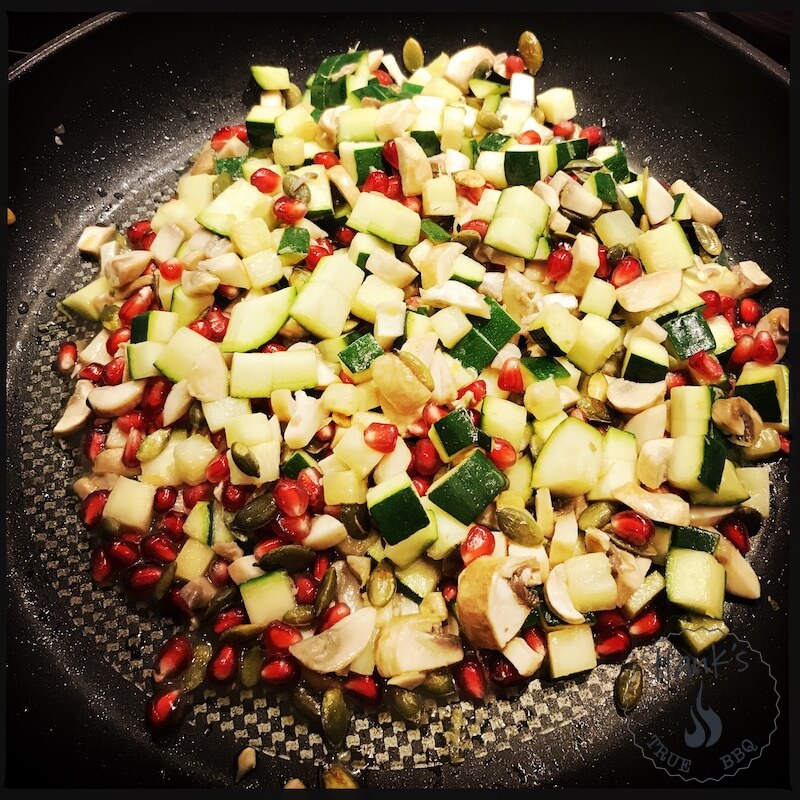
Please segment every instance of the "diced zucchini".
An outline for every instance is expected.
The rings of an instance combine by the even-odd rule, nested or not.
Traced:
[[[397,580],[398,590],[416,603],[421,603],[426,596],[435,590],[441,578],[441,567],[434,561],[423,556],[395,570],[395,575]]]
[[[714,493],[719,488],[726,462],[724,446],[707,435],[697,434],[684,434],[678,437],[673,437],[674,442],[667,469],[667,479],[674,487],[692,492],[702,492],[709,489]]]
[[[665,575],[667,596],[670,601],[690,611],[717,619],[722,619],[724,606],[725,582],[725,567],[716,560],[713,554],[699,550],[671,547],[667,557]]]
[[[449,463],[467,449],[476,445],[478,441],[478,431],[473,423],[468,411],[464,408],[457,408],[435,422],[429,430],[429,437],[443,462]]]
[[[591,626],[587,624],[581,624],[561,628],[547,632],[547,654],[551,678],[558,678],[593,669],[597,666],[597,660]]]
[[[789,432],[789,368],[783,364],[762,365],[751,361],[744,365],[734,390],[734,395],[745,398],[760,415],[764,422],[784,433]]]
[[[295,606],[294,592],[295,588],[292,580],[286,572],[279,570],[243,582],[238,586],[250,624],[265,626],[273,621],[282,619],[286,612]]]
[[[677,548],[697,550],[707,552],[713,554],[720,536],[718,532],[707,529],[694,526],[673,526],[670,543],[670,548]]]
[[[708,431],[711,418],[712,390],[706,386],[699,386],[687,385],[674,387],[670,393],[670,435],[673,439],[686,434],[703,435]]]
[[[567,354],[567,358],[584,373],[591,374],[598,371],[621,345],[623,337],[621,331],[613,322],[593,314],[586,314],[580,321],[580,326],[578,336],[573,346]]]
[[[289,318],[289,311],[296,297],[296,291],[292,286],[236,304],[233,308],[225,335],[219,347],[224,352],[245,352],[256,349],[272,339]]]
[[[431,509],[426,509],[429,520],[428,525],[395,544],[387,544],[384,550],[385,557],[392,561],[395,566],[401,568],[407,567],[421,558],[425,553],[436,541],[438,537],[437,521],[435,513]],[[400,581],[400,575],[397,575],[398,581]],[[413,571],[406,574],[412,575]],[[420,598],[424,597],[423,593]]]
[[[526,443],[527,415],[525,406],[505,399],[486,396],[483,401],[481,408],[481,419],[480,424],[481,430],[490,436],[503,439],[511,444],[517,452],[521,452]]]
[[[566,355],[571,349],[578,338],[580,327],[580,320],[569,312],[564,306],[556,303],[544,307],[530,326],[530,333],[533,340],[549,355]]]
[[[642,336],[634,336],[629,343],[622,366],[621,377],[627,380],[642,383],[651,383],[663,380],[669,370],[669,354],[663,346]]]
[[[677,360],[682,361],[699,352],[715,350],[716,342],[701,312],[692,310],[663,323],[662,327],[667,331],[666,347]]]
[[[658,571],[653,571],[648,574],[637,589],[622,606],[621,609],[626,618],[630,620],[635,618],[665,587],[666,583],[662,573]]]
[[[699,656],[710,647],[723,639],[729,632],[729,628],[722,619],[714,619],[707,616],[690,614],[681,616],[678,620],[681,638],[692,654]]]
[[[187,582],[204,575],[215,556],[214,550],[206,543],[194,538],[186,538],[176,559],[176,567],[175,578]]]
[[[367,490],[367,502],[371,516],[383,538],[390,544],[396,544],[430,524],[430,521],[410,478],[405,472]]]
[[[736,468],[733,462],[726,458],[719,485],[716,491],[711,491],[706,488],[690,491],[690,503],[698,505],[721,506],[734,506],[746,502],[750,495],[740,479]]]
[[[525,186],[515,186],[503,190],[484,239],[486,245],[510,254],[530,259],[535,255],[539,239],[549,218],[550,209],[545,201]]]
[[[694,254],[687,238],[680,224],[676,221],[671,220],[665,223],[640,234],[636,240],[636,244],[643,267],[648,273],[666,269],[685,269],[694,265]]]

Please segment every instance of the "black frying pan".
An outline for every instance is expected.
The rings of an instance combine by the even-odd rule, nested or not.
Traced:
[[[87,576],[87,540],[67,486],[76,475],[75,454],[56,445],[49,434],[66,397],[66,386],[51,370],[59,342],[82,331],[55,314],[56,299],[86,281],[92,269],[77,258],[76,242],[81,229],[97,221],[124,225],[148,213],[170,193],[188,158],[218,126],[242,119],[256,92],[247,72],[251,62],[287,64],[295,80],[303,80],[323,56],[355,44],[399,53],[406,36],[414,35],[430,54],[481,41],[497,51],[512,50],[522,29],[535,30],[546,52],[537,90],[560,84],[574,87],[581,121],[607,124],[608,133],[625,141],[634,164],[648,157],[654,174],[672,180],[682,176],[726,211],[723,239],[735,258],[754,258],[777,280],[765,298],[767,305],[789,304],[789,73],[727,32],[693,15],[568,14],[406,16],[356,15],[317,16],[163,14],[103,15],[56,41],[11,70],[9,91],[9,203],[19,219],[9,233],[7,281],[7,480],[8,669],[6,786],[15,787],[232,787],[232,763],[254,725],[213,695],[191,714],[177,737],[163,744],[151,742],[141,721],[153,651],[169,632],[169,622],[131,603],[115,590],[94,590]],[[511,694],[500,716],[491,704],[474,714],[482,720],[462,763],[453,764],[402,731],[372,716],[381,733],[375,745],[389,760],[372,760],[361,775],[369,787],[684,786],[641,756],[610,700],[614,668],[603,669],[592,679],[537,687],[543,710]],[[780,697],[776,732],[758,760],[719,786],[788,786],[788,470],[782,464],[774,470],[773,516],[754,540],[753,561],[771,601],[731,604],[729,624],[768,660]],[[315,760],[284,757],[296,731],[288,723],[283,737],[265,738],[257,769],[241,786],[276,788],[295,775],[316,786]],[[747,697],[758,697],[764,686],[731,683],[726,722],[748,732]],[[688,708],[680,692],[673,700],[645,702],[641,713],[656,726]]]

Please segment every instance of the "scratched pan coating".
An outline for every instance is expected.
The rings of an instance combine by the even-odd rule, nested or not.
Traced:
[[[54,440],[50,432],[66,399],[66,384],[52,370],[59,343],[90,330],[57,314],[56,300],[86,282],[94,267],[79,259],[75,245],[82,228],[95,222],[123,225],[150,213],[169,196],[188,159],[220,125],[240,121],[258,93],[248,74],[251,63],[285,64],[299,83],[324,56],[357,45],[399,53],[408,35],[418,39],[429,56],[480,41],[498,52],[513,50],[521,30],[535,30],[546,53],[536,91],[560,84],[574,88],[580,121],[606,124],[608,135],[625,141],[633,165],[649,160],[652,173],[672,180],[682,176],[725,211],[722,239],[734,258],[754,258],[776,281],[764,297],[766,305],[788,304],[789,73],[732,35],[692,14],[659,15],[577,14],[380,16],[358,15],[305,16],[224,14],[108,14],[89,21],[14,67],[9,84],[9,199],[19,221],[8,233],[7,306],[7,403],[8,753],[6,785],[21,787],[232,787],[234,757],[248,743],[259,749],[258,767],[240,786],[276,788],[295,775],[316,786],[316,768],[327,757],[320,736],[295,722],[287,702],[258,690],[202,693],[175,739],[155,744],[144,730],[143,711],[154,653],[173,629],[171,622],[126,599],[117,589],[95,589],[88,576],[88,541],[68,487],[77,475],[76,452]],[[675,785],[638,753],[613,705],[613,683],[617,667],[603,666],[589,675],[555,684],[537,679],[528,687],[480,704],[460,703],[468,728],[460,759],[451,758],[444,743],[452,708],[433,710],[418,730],[376,713],[354,721],[347,742],[352,764],[370,788],[402,788]],[[772,602],[729,604],[728,622],[770,662],[782,700],[777,733],[760,759],[728,785],[787,785],[788,529],[788,468],[773,469],[773,514],[753,542],[752,561]],[[672,703],[644,709],[655,721],[673,711]],[[744,687],[731,685],[731,705]]]

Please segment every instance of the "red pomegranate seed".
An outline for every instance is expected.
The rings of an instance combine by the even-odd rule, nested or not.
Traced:
[[[757,328],[753,325],[740,325],[734,327],[733,330],[734,339],[737,343],[742,336],[749,336],[754,337]]]
[[[212,332],[210,324],[204,319],[199,319],[193,321],[186,326],[190,329],[207,339],[211,339]]]
[[[760,304],[754,298],[743,298],[739,303],[739,318],[744,324],[754,325],[760,320],[763,315],[763,310]]]
[[[414,446],[412,454],[412,464],[415,471],[421,475],[428,476],[433,475],[442,467],[443,463],[432,441],[426,437],[418,440]]]
[[[155,491],[153,507],[157,513],[164,514],[172,509],[177,499],[177,489],[173,486],[160,486]]]
[[[260,675],[263,681],[268,684],[273,685],[282,686],[293,683],[299,679],[300,673],[298,662],[290,654],[278,654],[267,659],[261,669]]]
[[[254,186],[261,192],[267,194],[272,194],[282,183],[282,177],[276,172],[267,168],[259,168],[252,173],[250,179],[250,183]]]
[[[193,613],[186,601],[181,594],[181,587],[173,585],[168,590],[166,596],[166,602],[173,612],[179,612],[179,618],[183,618],[187,619],[192,617]]]
[[[164,377],[150,377],[147,381],[141,404],[145,412],[154,412],[163,410],[164,403],[171,390],[173,385],[171,381]]]
[[[382,696],[382,687],[372,675],[361,675],[353,674],[343,682],[342,688],[367,706],[376,707],[380,704]]]
[[[321,633],[330,628],[338,622],[343,619],[351,613],[350,607],[345,602],[336,602],[323,612],[314,633]]]
[[[187,509],[191,509],[197,502],[204,501],[210,501],[213,497],[214,484],[208,481],[204,481],[196,485],[183,487],[182,496],[184,504]]]
[[[493,652],[489,661],[488,669],[489,677],[494,684],[500,686],[511,686],[522,682],[524,679],[513,664],[500,652]]]
[[[261,557],[266,553],[284,544],[283,540],[276,538],[265,538],[258,541],[254,547],[253,554],[258,561]]]
[[[721,310],[721,301],[719,293],[713,290],[707,290],[699,293],[699,295],[704,302],[703,314],[705,319],[709,319],[719,314]]]
[[[84,366],[79,373],[78,377],[82,379],[89,380],[93,383],[97,384],[102,379],[104,371],[103,365],[96,362],[92,362]]]
[[[525,145],[533,145],[541,143],[541,137],[535,130],[526,130],[516,136],[518,143]]]
[[[118,357],[113,359],[103,367],[102,380],[103,384],[109,386],[115,386],[123,383],[127,365],[125,357]]]
[[[329,555],[324,552],[319,552],[316,557],[312,569],[312,575],[317,581],[321,581],[329,568],[331,563],[331,559]]]
[[[91,428],[87,433],[84,440],[83,451],[85,458],[92,464],[99,453],[105,448],[106,432],[99,428]]]
[[[178,688],[172,688],[148,698],[145,708],[145,718],[146,726],[150,733],[156,736],[163,735],[175,729],[178,723],[183,705],[183,691]]]
[[[593,630],[605,632],[618,628],[627,628],[628,622],[619,610],[615,609],[609,610],[601,610],[596,612],[596,622]]]
[[[308,211],[307,205],[303,202],[285,195],[281,195],[274,201],[272,210],[278,221],[285,225],[293,225],[297,222],[305,217]]]
[[[144,556],[151,559],[165,564],[170,563],[176,559],[178,554],[178,548],[175,542],[163,534],[152,534],[142,538],[141,549]]]
[[[738,551],[744,555],[748,553],[750,549],[749,534],[746,524],[741,519],[734,516],[730,516],[719,522],[717,527],[720,533],[734,545]]]
[[[514,74],[524,72],[525,66],[523,59],[517,55],[509,55],[506,60],[505,65],[505,70],[508,77]]]
[[[90,573],[93,581],[99,585],[106,585],[109,581],[112,575],[114,567],[105,545],[98,545],[91,551],[90,560]]]
[[[152,231],[150,220],[143,219],[131,224],[126,231],[126,235],[130,244],[133,249],[148,249],[142,246],[143,238]]]
[[[150,286],[146,286],[129,296],[121,306],[118,313],[121,325],[129,327],[134,317],[149,310],[155,296],[153,290]]]
[[[402,183],[399,175],[395,175],[393,176],[389,176],[385,194],[391,199],[402,201],[404,197],[402,190]]]
[[[488,454],[493,463],[501,470],[508,469],[516,463],[517,455],[515,448],[507,441],[498,437],[492,437],[491,449]]]
[[[386,194],[388,186],[389,177],[383,170],[374,170],[367,175],[360,191],[367,192],[374,192]]]
[[[368,447],[382,453],[389,453],[393,452],[396,446],[398,438],[398,428],[394,424],[374,422],[369,424],[364,431],[364,440]]]
[[[609,279],[611,284],[618,288],[628,284],[634,280],[642,276],[643,272],[641,264],[637,258],[626,254],[617,264],[614,268]]]
[[[218,637],[226,630],[232,627],[243,624],[247,621],[247,616],[244,608],[240,606],[233,606],[219,612],[215,617],[213,621],[212,626],[214,632]]]
[[[185,538],[183,530],[184,523],[187,516],[185,513],[174,511],[168,511],[163,517],[159,524],[158,529],[174,541],[180,542]]]
[[[103,512],[110,492],[109,490],[95,490],[89,494],[82,500],[81,507],[81,518],[85,525],[92,527],[96,525],[101,521]]]
[[[313,576],[303,573],[294,577],[294,581],[296,588],[296,593],[295,598],[297,603],[301,605],[311,605],[315,602],[318,586],[318,582]]]
[[[556,136],[560,136],[568,140],[573,135],[575,128],[575,123],[570,120],[560,122],[553,124],[553,134]]]
[[[329,442],[333,440],[336,431],[336,427],[334,423],[330,422],[317,431],[314,438],[321,442]]]
[[[527,629],[522,633],[522,637],[531,649],[540,654],[546,654],[546,640],[544,635],[537,627],[532,627]]]
[[[429,402],[424,405],[422,416],[423,421],[429,426],[445,417],[450,411],[444,406],[434,404],[434,403]]]
[[[631,649],[632,645],[631,638],[628,632],[623,628],[616,628],[608,632],[595,634],[595,651],[598,659],[608,661],[621,659],[627,656]]]
[[[274,655],[280,653],[288,652],[290,646],[302,640],[303,636],[300,630],[292,625],[281,620],[274,620],[268,624],[262,633],[261,640],[262,647],[267,655]]]
[[[143,533],[133,529],[123,527],[118,534],[120,540],[133,545],[138,548],[140,545],[143,538]]]
[[[206,468],[205,476],[207,481],[215,485],[224,481],[230,480],[230,472],[227,453],[222,452],[212,459]]]
[[[382,157],[387,162],[395,169],[399,169],[399,159],[398,159],[396,142],[392,139],[386,141],[382,149]]]
[[[129,542],[117,539],[108,543],[107,550],[110,559],[119,566],[126,567],[133,565],[140,557],[139,548]]]
[[[330,255],[325,248],[315,245],[311,245],[305,260],[306,267],[313,271],[316,267],[321,259]]]
[[[264,353],[268,353],[283,352],[287,350],[286,346],[278,342],[271,341],[267,343],[261,347],[260,352]]]
[[[320,512],[324,506],[324,494],[321,473],[316,469],[312,467],[308,467],[301,470],[298,474],[296,480],[298,484],[305,492],[308,496],[308,508],[315,512]]]
[[[422,476],[417,475],[412,478],[412,482],[419,496],[422,497],[426,495],[431,485],[431,480]]]
[[[117,420],[117,424],[121,431],[127,434],[133,429],[144,430],[145,426],[145,417],[141,410],[136,409],[118,417]]]
[[[72,340],[61,344],[59,348],[57,362],[57,371],[64,377],[70,377],[77,362],[77,346]]]
[[[273,524],[277,527],[278,535],[288,542],[301,542],[310,533],[311,525],[311,518],[309,513],[305,513],[301,515],[293,516],[279,515]]]
[[[760,364],[772,364],[778,359],[779,353],[770,332],[763,330],[757,333],[754,340],[752,352],[752,360]]]
[[[334,236],[338,244],[342,247],[348,247],[351,243],[356,234],[355,230],[346,226],[341,226],[335,231]]]
[[[487,186],[470,187],[458,184],[456,188],[457,195],[464,198],[473,205],[478,205]],[[468,223],[461,227],[462,231]]]
[[[214,585],[221,588],[229,584],[231,581],[228,568],[228,564],[223,558],[214,558],[207,570],[208,578]]]
[[[249,496],[249,492],[245,487],[225,482],[223,486],[221,497],[221,502],[223,507],[226,511],[233,512],[240,510],[246,503]]]
[[[315,154],[312,160],[314,164],[321,165],[328,169],[340,163],[340,159],[336,153],[332,151],[323,151]]]
[[[728,369],[739,368],[752,359],[755,340],[749,335],[743,335],[737,340],[736,344],[730,354],[728,360]]]
[[[164,261],[158,266],[158,270],[162,278],[169,282],[174,282],[180,280],[184,270],[184,264],[179,260],[172,258]]]
[[[223,684],[232,682],[235,678],[238,672],[239,651],[237,647],[229,643],[226,643],[221,645],[217,651],[213,654],[207,668],[207,674],[210,679],[216,683]]]
[[[680,370],[678,371],[672,371],[668,372],[665,378],[667,393],[677,386],[684,386],[690,383],[689,378],[685,371]]]
[[[595,271],[595,277],[602,279],[607,279],[611,273],[611,267],[607,259],[608,248],[604,245],[599,245],[598,250],[598,267]]]
[[[123,464],[127,467],[134,469],[139,466],[139,461],[137,455],[138,450],[144,438],[144,431],[134,428],[128,434],[121,458]]]
[[[179,674],[189,665],[193,654],[193,648],[188,637],[182,633],[176,633],[164,643],[157,656],[153,676],[154,682],[158,684]]]
[[[381,85],[388,86],[393,84],[394,80],[389,73],[384,70],[377,69],[372,72],[372,76],[376,77]]]
[[[216,308],[211,308],[207,313],[205,317],[205,321],[208,325],[210,329],[210,336],[211,340],[218,343],[223,341],[229,325],[229,317],[225,315],[222,311]]]
[[[215,151],[219,151],[229,140],[235,137],[240,139],[243,143],[249,143],[246,126],[241,124],[235,125],[227,125],[222,127],[213,134],[210,141],[211,146]]]
[[[460,546],[460,554],[465,566],[469,564],[477,558],[481,556],[492,555],[496,544],[493,532],[488,528],[482,525],[474,524],[469,529],[466,537]]]
[[[651,519],[635,511],[625,510],[612,515],[610,524],[612,532],[621,539],[636,547],[641,547],[648,543],[655,533],[655,526]]]
[[[780,443],[780,447],[781,451],[785,454],[789,454],[790,450],[790,446],[791,440],[789,436],[785,434],[779,434]]]
[[[573,255],[570,248],[566,245],[562,244],[552,250],[547,259],[546,273],[547,279],[553,282],[557,282],[563,279],[570,272],[573,261]]]
[[[457,580],[450,577],[443,577],[440,581],[438,589],[441,593],[446,603],[450,604],[455,602],[456,598],[457,598],[458,588]]]
[[[660,616],[655,609],[646,609],[634,618],[627,629],[631,637],[639,642],[654,638],[660,634],[662,627],[662,621]]]
[[[487,389],[485,381],[481,379],[475,381],[460,388],[457,393],[457,398],[460,399],[465,396],[468,392],[471,393],[472,399],[469,404],[471,406],[476,406],[483,400],[487,393]]]
[[[705,351],[699,351],[687,359],[687,365],[695,378],[700,383],[715,383],[722,377],[724,372],[722,367],[717,358],[713,355]]]
[[[106,349],[109,355],[113,358],[122,344],[130,341],[131,337],[131,329],[126,326],[121,326],[111,333],[106,341]]]
[[[600,126],[593,125],[582,128],[580,136],[588,140],[588,147],[592,149],[602,144],[604,140],[604,134],[603,130]]]
[[[481,700],[485,698],[487,687],[487,680],[484,668],[478,657],[473,654],[467,654],[463,660],[452,667],[455,681],[461,692],[471,699],[476,700]]]
[[[516,393],[520,393],[524,392],[524,386],[519,358],[512,357],[507,359],[502,365],[498,379],[498,386],[501,390]]]
[[[727,295],[720,295],[720,308],[719,313],[723,314],[728,322],[732,325],[736,325],[736,314],[737,302],[734,297]]]
[[[153,588],[161,578],[163,573],[163,567],[160,565],[143,563],[134,566],[125,574],[125,584],[129,591],[136,593],[145,593]]]
[[[309,498],[305,490],[297,481],[287,478],[281,478],[275,485],[273,489],[273,497],[278,508],[284,514],[289,517],[296,517],[304,514],[308,508]]]

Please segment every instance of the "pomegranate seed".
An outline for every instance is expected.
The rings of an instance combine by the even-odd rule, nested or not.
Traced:
[[[376,707],[380,704],[382,696],[382,689],[380,685],[372,675],[360,675],[354,674],[347,678],[342,684],[342,688],[354,696],[360,701],[366,705],[372,707]]]
[[[182,633],[177,633],[168,639],[164,644],[157,655],[153,677],[154,682],[158,684],[179,674],[189,665],[193,654],[193,648],[188,637]]]
[[[197,502],[204,501],[210,501],[213,497],[214,484],[208,481],[204,481],[196,485],[183,487],[182,496],[184,504],[187,509],[191,509]]]
[[[308,508],[317,513],[321,511],[325,504],[321,473],[316,469],[312,467],[308,467],[301,470],[298,474],[296,480],[299,486],[305,491],[308,496]]]
[[[189,607],[186,601],[181,594],[180,587],[173,585],[168,590],[166,597],[167,605],[170,606],[172,611],[180,612],[180,616],[187,619],[193,616],[193,612]]]
[[[126,299],[120,308],[118,313],[121,325],[129,327],[134,317],[149,310],[155,296],[153,290],[150,286],[146,286],[136,292]]]
[[[505,70],[508,77],[514,74],[524,72],[525,66],[523,59],[517,55],[509,55],[506,60],[505,65]]]
[[[115,540],[108,543],[107,550],[109,558],[119,566],[126,567],[133,565],[139,558],[139,548],[128,542],[120,540]]]
[[[412,454],[412,464],[415,471],[420,474],[426,476],[433,475],[441,468],[443,464],[435,447],[430,439],[423,438],[418,440],[414,446]]]
[[[608,248],[604,245],[599,245],[598,250],[598,260],[599,262],[598,267],[595,271],[595,277],[602,279],[608,278],[611,273],[611,267],[607,259]]]
[[[746,363],[752,359],[755,340],[749,335],[744,335],[738,339],[736,344],[729,356],[728,362],[728,368],[740,368]]]
[[[95,490],[86,496],[81,503],[81,518],[85,525],[92,527],[96,525],[101,521],[103,512],[110,492],[109,490]]]
[[[466,537],[460,546],[460,553],[465,566],[469,564],[478,557],[492,554],[496,544],[493,532],[488,528],[482,525],[476,524],[470,527]]]
[[[125,357],[118,357],[113,359],[103,367],[102,380],[103,384],[109,386],[116,386],[123,382],[127,365]]]
[[[346,226],[341,226],[335,231],[334,236],[338,244],[342,247],[349,247],[356,233],[355,230]]]
[[[488,222],[481,220],[471,220],[461,226],[461,230],[472,230],[479,234],[482,240],[484,239],[488,228]]]
[[[163,279],[170,282],[175,282],[181,279],[184,269],[184,264],[176,259],[172,258],[161,262],[158,267],[158,271]]]
[[[501,470],[508,469],[516,463],[517,455],[515,448],[507,441],[498,437],[492,437],[491,449],[488,454],[493,463]]]
[[[221,502],[223,507],[226,511],[233,512],[240,510],[246,503],[249,497],[249,492],[245,487],[225,482],[221,494]]]
[[[615,288],[619,288],[642,276],[643,272],[640,261],[632,256],[626,255],[617,263],[612,272],[610,278],[610,282]]]
[[[623,628],[615,628],[608,632],[595,634],[595,651],[598,659],[609,661],[621,659],[627,656],[631,649],[632,645],[631,638],[628,632]]]
[[[220,646],[218,650],[214,653],[207,667],[207,674],[210,679],[216,683],[223,684],[232,682],[235,678],[238,672],[239,651],[237,647],[229,643],[225,643]]]
[[[446,407],[429,402],[425,404],[423,409],[422,418],[425,423],[430,426],[442,419],[450,412]]]
[[[313,576],[303,573],[294,577],[294,581],[296,588],[295,598],[297,603],[301,605],[311,605],[315,602],[318,586],[318,582]]]
[[[560,281],[570,272],[573,261],[573,256],[571,250],[567,246],[563,244],[552,250],[548,257],[546,271],[547,279],[554,282]]]
[[[86,435],[84,440],[83,451],[84,456],[89,462],[93,463],[99,453],[105,448],[106,434],[101,428],[91,428]]]
[[[640,641],[654,638],[660,634],[662,627],[662,621],[660,616],[657,611],[653,609],[643,611],[632,620],[628,628],[628,632],[633,639]]]
[[[791,441],[789,436],[785,434],[779,434],[780,444],[780,449],[784,454],[788,454],[790,451],[790,443]]]
[[[161,578],[163,573],[163,567],[160,565],[143,563],[132,567],[126,574],[125,579],[125,584],[129,591],[139,594],[145,593],[153,588]]]
[[[351,613],[350,607],[345,602],[336,602],[323,612],[314,633],[321,633],[330,628],[338,622],[343,619]]]
[[[331,561],[330,556],[323,552],[319,552],[316,557],[312,569],[312,575],[317,581],[321,581],[330,566]]]
[[[651,519],[635,511],[627,510],[618,512],[611,517],[611,530],[617,536],[635,547],[642,547],[650,541],[655,533],[655,526]]]
[[[393,452],[396,446],[398,438],[398,430],[397,426],[393,424],[375,422],[369,424],[364,431],[364,440],[368,447],[382,453],[389,453]]]
[[[315,245],[311,245],[305,260],[306,267],[311,270],[315,269],[321,259],[330,255],[324,248]]]
[[[522,633],[522,637],[531,649],[540,654],[546,654],[546,641],[543,633],[537,627],[532,627],[527,629]]]
[[[261,347],[260,352],[265,353],[269,353],[282,352],[286,351],[286,347],[280,343],[272,341],[267,343]]]
[[[743,298],[739,303],[739,317],[742,323],[754,325],[760,320],[763,315],[763,310],[760,304],[754,298]]]
[[[233,606],[219,612],[215,617],[213,621],[212,626],[214,632],[218,637],[226,630],[235,626],[243,624],[247,621],[247,616],[244,608],[240,606]]]
[[[165,535],[161,534],[152,534],[142,538],[141,548],[143,555],[154,560],[165,564],[170,563],[176,559],[178,554],[178,549],[175,542]]]
[[[329,442],[333,440],[336,431],[336,427],[334,423],[330,422],[318,430],[315,434],[314,438],[321,442]]]
[[[394,80],[389,73],[384,70],[377,69],[372,72],[372,76],[376,77],[381,85],[388,86],[393,84]]]
[[[296,517],[305,513],[308,507],[309,502],[309,498],[307,493],[297,481],[287,478],[281,478],[275,485],[273,491],[273,496],[278,509],[284,514],[289,517]]]
[[[412,482],[419,496],[422,497],[426,495],[431,485],[431,480],[419,475],[412,478]]]
[[[291,226],[306,216],[308,209],[307,205],[303,202],[285,195],[281,195],[274,201],[272,210],[279,222]]]
[[[221,588],[229,584],[231,581],[228,568],[228,564],[223,558],[215,558],[208,568],[207,574],[210,581],[216,586]]]
[[[143,533],[129,528],[122,528],[119,534],[119,540],[133,545],[138,548],[140,545],[143,538]]]
[[[171,731],[176,727],[180,717],[180,712],[183,706],[183,691],[178,688],[173,688],[155,695],[147,700],[145,708],[145,718],[147,729],[154,735],[163,735]]]
[[[79,373],[79,378],[89,380],[93,383],[97,384],[103,378],[104,366],[96,362],[92,362],[84,366]]]
[[[382,157],[387,162],[395,169],[399,169],[399,159],[398,159],[396,143],[392,138],[384,144],[382,151]]]
[[[560,136],[568,140],[573,134],[575,129],[575,123],[569,120],[568,120],[553,124],[553,134],[556,136]]]
[[[512,357],[506,360],[501,367],[498,379],[498,386],[501,390],[516,393],[523,393],[524,387],[520,363],[520,359]]]
[[[703,310],[704,319],[709,319],[719,314],[721,310],[721,301],[719,293],[713,290],[707,290],[699,293],[699,295],[705,303]]]
[[[604,133],[601,127],[593,125],[582,128],[580,136],[588,140],[588,147],[592,149],[602,144],[604,140]]]
[[[227,125],[222,127],[213,134],[210,141],[211,146],[215,151],[219,151],[229,140],[235,137],[240,139],[243,143],[249,143],[247,132],[246,125],[237,124],[239,125]]]
[[[337,154],[331,151],[325,151],[314,154],[313,163],[316,164],[321,165],[328,169],[339,164],[340,160]]]
[[[302,640],[303,636],[300,630],[292,625],[280,620],[274,620],[268,624],[262,633],[261,640],[262,647],[267,655],[274,655],[280,653],[288,652],[290,646]]]
[[[215,485],[224,481],[230,480],[230,472],[227,454],[223,451],[211,460],[206,468],[205,475],[207,481]]]
[[[753,325],[741,325],[739,326],[735,326],[733,329],[734,340],[737,342],[744,336],[749,336],[754,337],[757,328]]]
[[[131,328],[122,325],[110,334],[106,342],[106,349],[109,355],[113,357],[116,356],[118,350],[122,344],[130,341],[131,337]]]
[[[211,309],[206,313],[205,321],[208,325],[210,329],[210,340],[218,343],[223,341],[229,325],[229,318],[218,309]]]
[[[168,395],[171,390],[173,385],[171,381],[164,377],[152,377],[148,379],[142,399],[141,404],[145,412],[154,412],[163,410],[164,404]]]
[[[190,329],[207,339],[211,339],[212,332],[210,324],[204,319],[201,319],[193,321],[186,326]]]
[[[72,340],[61,344],[59,348],[57,362],[57,371],[64,377],[70,377],[77,362],[77,346]]]
[[[716,383],[723,375],[723,369],[718,360],[715,356],[705,351],[700,351],[687,358],[687,365],[695,379],[699,383]]]
[[[291,516],[279,515],[277,519],[273,524],[277,527],[277,532],[284,540],[295,543],[300,542],[310,533],[311,525],[311,519],[310,514],[306,513],[296,516]]]
[[[518,671],[510,661],[500,652],[491,653],[488,670],[489,676],[493,683],[499,686],[509,686],[517,684],[524,680]]]
[[[404,198],[402,187],[401,179],[399,175],[389,176],[385,194],[391,199],[397,200],[402,202]]]
[[[361,191],[366,192],[374,192],[386,194],[388,186],[389,177],[383,170],[374,170],[367,175],[362,187]]]
[[[173,511],[168,511],[159,523],[159,531],[165,533],[171,540],[181,542],[184,538],[183,526],[187,515],[181,512]]]
[[[460,399],[465,396],[468,392],[471,393],[472,399],[469,404],[471,406],[476,406],[483,400],[487,392],[485,380],[479,379],[460,388],[457,393],[457,398]]]
[[[253,172],[250,178],[250,183],[254,186],[261,192],[265,194],[272,194],[282,183],[282,179],[280,175],[271,169],[265,168],[259,168]]]
[[[454,665],[452,669],[455,681],[460,690],[468,697],[474,700],[483,700],[486,694],[487,682],[484,667],[476,655],[468,653],[462,661]]]
[[[150,220],[143,219],[133,223],[127,228],[126,235],[130,244],[133,249],[149,249],[142,246],[143,237],[152,232]]]
[[[145,420],[144,415],[141,410],[136,409],[118,417],[117,420],[117,424],[121,431],[127,434],[133,429],[144,430],[145,426]]]
[[[729,516],[718,523],[718,531],[735,546],[737,550],[744,555],[750,551],[749,534],[747,527],[741,519],[734,516]]]
[[[527,130],[517,135],[516,139],[520,144],[527,145],[541,144],[541,137],[535,130]]]
[[[261,540],[255,545],[253,553],[256,559],[260,559],[264,554],[284,544],[283,540],[276,538],[266,538]]]
[[[297,661],[290,654],[278,654],[267,659],[261,669],[260,675],[264,682],[273,685],[286,685],[294,682],[299,679],[300,673],[299,667]]]
[[[468,187],[460,184],[456,186],[457,195],[465,199],[473,205],[478,205],[486,188],[486,185],[475,187]],[[468,223],[467,223],[460,229],[464,230]]]
[[[763,330],[757,333],[754,340],[752,352],[752,360],[760,364],[773,364],[778,358],[778,351],[770,332]]]
[[[108,554],[107,548],[103,545],[99,545],[91,551],[90,560],[90,573],[93,581],[99,585],[105,585],[111,577],[114,568]]]
[[[145,436],[143,431],[135,428],[128,434],[121,458],[123,464],[127,467],[134,469],[140,465],[137,456],[138,449],[142,442]]]
[[[457,597],[458,587],[456,579],[449,577],[443,577],[440,581],[438,589],[441,592],[445,602],[449,604],[454,603]]]
[[[594,627],[595,630],[605,632],[618,628],[627,628],[628,622],[618,609],[612,609],[610,610],[601,610],[596,612],[596,623]]]
[[[149,250],[156,236],[156,232],[151,230],[142,236],[140,249],[145,250]],[[145,272],[149,271],[152,264],[152,262],[145,268]]]
[[[690,383],[688,375],[683,371],[669,371],[665,377],[665,381],[667,392],[668,393],[677,386],[684,386]]]
[[[172,509],[177,499],[177,489],[172,486],[161,486],[156,489],[154,497],[153,508],[157,513],[164,514]]]

